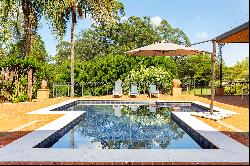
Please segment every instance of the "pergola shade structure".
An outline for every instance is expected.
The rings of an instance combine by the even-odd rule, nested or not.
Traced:
[[[219,44],[219,49],[220,67],[220,88],[222,88],[222,47],[224,44],[231,43],[249,43],[249,22],[247,22],[227,32],[213,39],[215,41]]]
[[[214,94],[214,90],[215,72],[216,52],[216,44],[236,43],[249,43],[249,21],[245,23],[217,37],[213,39],[212,38],[213,46],[213,53],[211,59],[212,57],[212,73],[211,90],[211,99],[210,110],[211,114],[213,114],[213,110]]]
[[[243,24],[223,34],[213,39],[215,41],[219,44],[230,43],[249,43],[249,22],[247,22]]]

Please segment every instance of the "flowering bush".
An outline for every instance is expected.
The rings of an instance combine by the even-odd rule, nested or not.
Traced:
[[[150,87],[150,84],[154,84],[157,85],[158,90],[162,91],[162,93],[165,93],[170,91],[171,89],[172,79],[173,81],[174,76],[169,72],[165,70],[160,67],[156,67],[152,66],[147,68],[144,68],[144,66],[140,66],[142,67],[138,70],[131,70],[131,71],[128,75],[124,81],[124,88],[125,92],[128,92],[131,84],[136,84],[138,87],[139,91],[144,91],[144,88],[147,93]]]

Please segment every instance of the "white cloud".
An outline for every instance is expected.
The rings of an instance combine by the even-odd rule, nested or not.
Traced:
[[[199,21],[201,18],[198,16],[196,16],[195,19],[195,21]]]
[[[154,16],[156,17],[151,17],[151,21],[154,25],[159,26],[162,21],[162,18],[158,16]]]
[[[128,17],[127,16],[123,16],[121,19],[122,23],[123,21],[127,21],[128,19]]]
[[[196,38],[199,40],[207,40],[208,38],[208,34],[205,32],[196,32]]]

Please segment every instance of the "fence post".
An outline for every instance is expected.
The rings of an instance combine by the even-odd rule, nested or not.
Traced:
[[[140,82],[137,83],[139,84],[138,86],[139,88],[138,87],[139,91],[139,95],[140,93]]]
[[[107,82],[106,85],[107,97],[108,95],[108,90],[109,86]]]
[[[237,84],[236,86],[237,82],[235,82],[235,94],[237,94]]]
[[[82,86],[81,91],[82,89],[81,93],[83,98],[83,82],[81,84]]]
[[[144,96],[146,94],[145,91],[146,82],[145,84],[144,82]]]
[[[232,95],[231,86],[231,81],[230,84],[230,95]]]
[[[55,88],[55,97],[57,97],[57,86],[59,85],[56,85]]]
[[[54,84],[53,82],[53,87],[52,98],[54,98]]]
[[[68,82],[67,84],[68,92],[68,96],[69,98],[70,88],[69,90],[70,86]]]
[[[195,87],[196,89],[195,85],[195,81],[194,84],[194,96],[195,94]]]
[[[187,91],[190,95],[190,83],[188,83],[187,87]]]

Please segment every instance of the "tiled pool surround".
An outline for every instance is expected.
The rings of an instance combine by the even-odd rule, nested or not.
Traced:
[[[114,104],[117,105],[144,105],[155,104],[159,107],[176,107],[185,106],[190,107],[192,106],[196,110],[204,112],[208,111],[208,109],[204,106],[198,105],[200,104],[193,103],[189,101],[185,102],[178,102],[174,101],[170,102],[156,101],[121,101],[113,100],[115,101],[109,100],[78,100],[64,105],[60,107],[52,109],[51,111],[66,111],[71,107],[77,105],[114,105]]]
[[[172,112],[174,119],[188,126],[187,130],[194,130],[194,131],[217,147],[219,149],[200,149],[196,150],[184,149],[179,150],[173,149],[155,150],[157,149],[129,150],[104,150],[64,149],[46,149],[32,148],[34,147],[54,134],[59,130],[66,126],[84,114],[84,112],[76,111],[57,111],[65,108],[83,101],[74,100],[70,100],[65,102],[48,107],[29,113],[30,114],[64,114],[64,116],[50,123],[27,135],[0,149],[0,161],[41,161],[70,162],[249,162],[249,148],[230,138],[213,128],[202,122],[195,117],[191,116],[189,112]],[[195,104],[209,109],[209,105],[200,102],[188,101],[184,103],[188,103]],[[225,112],[229,114],[234,114],[234,112],[215,107],[216,111]],[[172,101],[156,101],[159,103],[172,103]],[[156,102],[154,101],[147,101],[147,104]],[[180,100],[179,103],[183,103]],[[64,108],[59,108],[63,106]],[[173,101],[177,103],[179,102]]]
[[[59,139],[72,129],[72,127],[79,123],[83,118],[84,115],[83,115],[79,116],[79,117],[75,119],[71,122],[56,132],[41,142],[37,145],[32,148],[48,148],[52,146],[55,142],[55,141]]]
[[[204,137],[189,126],[174,114],[172,112],[172,119],[187,133],[204,149],[218,149],[218,147],[217,147],[212,143]]]
[[[198,144],[202,149],[217,149],[217,147],[189,127],[173,114],[166,112],[166,116],[172,119],[170,123],[164,123],[167,131],[166,139],[164,137],[162,134],[163,130],[160,129],[161,133],[158,133],[157,138],[161,140],[156,141],[161,145],[161,141],[169,139],[169,142],[176,143],[171,146],[162,143],[163,149],[169,149],[168,146],[172,149],[194,149],[198,148]],[[119,136],[115,135],[111,136],[108,130],[112,131],[117,130],[119,131],[119,127],[120,123],[128,123],[127,120],[129,120],[125,114],[124,116],[117,118],[118,122],[115,126],[113,121],[107,122],[106,126],[112,124],[112,129],[107,129],[103,123],[103,121],[97,126],[104,126],[100,128],[105,136],[104,140],[96,134],[91,132],[99,132],[99,128],[92,129],[90,128],[91,133],[88,133],[93,137],[99,137],[95,138],[102,142],[103,148],[107,147],[106,143],[112,139],[113,145],[114,141],[118,143],[121,141],[127,144],[127,139],[130,141],[144,143],[144,140],[149,143],[150,139],[151,132],[146,130],[142,133],[136,133],[143,129],[138,130],[134,128],[134,136],[139,136],[138,138],[124,138],[125,134],[131,129]],[[71,141],[75,142],[75,146],[83,140],[88,139],[88,134],[84,136],[76,130],[82,130],[80,126],[82,126],[85,120],[88,121],[83,114],[82,118],[77,118],[81,120],[74,121],[42,142],[35,146],[35,148],[49,148],[56,143],[56,147],[65,148],[70,148],[69,143],[69,131],[76,126],[79,126],[74,130],[75,134],[80,135],[76,138],[70,137]],[[148,108],[148,102],[118,102],[102,101],[102,103],[94,101],[89,101],[85,102],[83,101],[79,101],[74,103],[76,105],[69,105],[71,108],[65,107],[65,111],[77,110],[82,111],[89,108],[96,109],[95,107],[91,108],[95,104],[99,105],[98,109],[102,108],[100,104],[106,105],[111,104],[115,104],[119,103],[121,107],[125,105],[128,106],[133,106],[130,104],[137,104],[141,106],[139,110],[137,110],[135,116],[140,115],[140,111]],[[163,107],[182,107],[182,112],[184,108],[189,111],[192,105],[191,103],[155,103],[157,104],[152,106],[159,108],[157,110]],[[179,134],[183,133],[183,137],[176,137],[176,139],[169,137],[169,133],[171,135],[172,132],[176,133],[177,131]],[[112,118],[113,114],[108,114],[104,112],[105,115],[103,117],[101,112],[97,115],[105,119],[107,116]],[[105,106],[106,111],[112,111],[109,106]],[[140,147],[134,147],[134,148],[139,149],[147,149],[148,147],[142,148],[140,144]],[[89,114],[95,115],[93,111],[89,111]],[[133,144],[128,144],[131,145],[130,149],[134,149],[133,148]],[[138,125],[140,125],[135,123],[134,125],[140,128]],[[150,118],[157,118],[154,116],[150,116]],[[176,128],[175,130],[171,131],[171,128]],[[153,125],[149,125],[151,129],[152,129]],[[155,131],[157,131],[157,125],[155,127]],[[115,149],[119,149],[116,144]],[[154,135],[151,139],[155,139]],[[179,140],[181,144],[178,144],[178,140]],[[99,121],[97,118],[95,122]],[[88,107],[82,107],[83,105]],[[156,113],[152,114],[156,116]],[[180,126],[182,127],[177,127],[177,125]],[[87,123],[92,123],[91,121]],[[162,116],[158,114],[158,112],[157,115]]]

